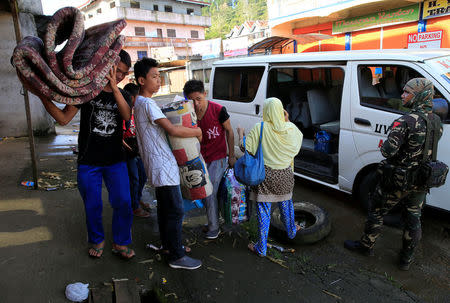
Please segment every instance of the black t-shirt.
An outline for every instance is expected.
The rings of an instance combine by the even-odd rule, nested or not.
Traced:
[[[220,111],[219,114],[219,121],[222,125],[226,120],[228,120],[230,116],[229,115],[225,107],[223,106]]]
[[[96,97],[90,101],[77,107],[81,109],[80,127],[80,132],[78,138],[78,146],[79,150],[78,157],[78,163],[81,164],[97,166],[108,166],[119,162],[124,161],[124,152],[122,147],[123,129],[123,120],[120,114],[117,103],[112,92],[107,92],[103,91]],[[120,90],[124,98],[129,105],[131,104],[131,99],[126,91]]]

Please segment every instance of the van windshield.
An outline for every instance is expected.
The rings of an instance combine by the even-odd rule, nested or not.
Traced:
[[[450,56],[444,56],[446,57],[442,57],[426,60],[426,63],[431,66],[434,70],[450,84]],[[450,89],[447,90],[450,91]]]

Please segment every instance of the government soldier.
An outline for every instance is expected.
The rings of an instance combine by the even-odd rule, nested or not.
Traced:
[[[344,244],[345,248],[367,255],[373,256],[373,245],[380,234],[383,223],[383,217],[396,205],[401,202],[406,214],[403,236],[403,247],[400,254],[399,266],[400,270],[408,270],[413,260],[413,254],[421,238],[421,213],[428,190],[420,180],[419,166],[423,160],[423,154],[427,137],[427,122],[422,116],[428,117],[429,121],[439,121],[440,128],[432,131],[429,141],[433,143],[434,131],[438,132],[438,139],[442,134],[442,127],[439,116],[432,112],[432,100],[434,93],[432,82],[424,78],[414,78],[406,83],[401,99],[404,107],[411,108],[410,113],[404,115],[394,121],[390,127],[390,131],[386,140],[381,147],[381,153],[386,159],[379,164],[377,172],[379,181],[372,195],[372,206],[369,211],[363,235],[359,241],[346,240]],[[428,150],[427,160],[431,160],[432,150],[432,143]]]

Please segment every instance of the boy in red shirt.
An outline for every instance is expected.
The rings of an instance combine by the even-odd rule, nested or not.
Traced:
[[[132,107],[131,118],[129,121],[123,121],[123,144],[125,152],[130,184],[131,204],[134,216],[146,218],[150,217],[150,213],[145,210],[146,206],[141,200],[142,192],[147,180],[144,165],[139,155],[138,145],[136,135],[136,129],[134,119],[134,110],[133,108],[137,97],[139,93],[139,86],[133,83],[129,83],[125,85],[124,90],[130,94]]]
[[[226,108],[219,104],[206,99],[206,93],[203,83],[197,80],[186,81],[183,91],[186,98],[193,100],[197,118],[197,122],[202,131],[201,153],[206,163],[210,178],[213,185],[213,193],[204,200],[206,207],[208,222],[208,229],[205,235],[207,239],[216,239],[219,234],[218,209],[217,192],[222,177],[227,166],[233,167],[236,161],[234,154],[234,135]],[[228,149],[228,160],[227,157],[227,147]]]

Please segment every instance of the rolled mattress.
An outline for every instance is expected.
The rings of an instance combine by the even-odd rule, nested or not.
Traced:
[[[168,135],[168,141],[177,162],[180,171],[181,189],[183,198],[190,200],[196,200],[205,198],[212,194],[213,190],[205,162],[200,152],[200,144],[197,138],[193,137],[189,138],[185,138],[175,137]],[[173,125],[180,125],[191,128],[197,128],[197,119],[192,102],[183,100],[169,103],[162,107],[162,111]]]
[[[81,104],[89,101],[96,97],[108,83],[107,77],[112,67],[120,61],[119,54],[126,38],[119,34],[126,25],[125,19],[121,19],[97,25],[85,30],[83,16],[77,8],[71,7],[66,7],[59,10],[52,16],[50,21],[47,25],[44,41],[37,37],[28,36],[18,43],[12,55],[12,62],[16,69],[19,78],[31,92],[37,95],[42,95],[57,102],[73,105]],[[66,40],[66,44],[58,53],[55,48]]]

